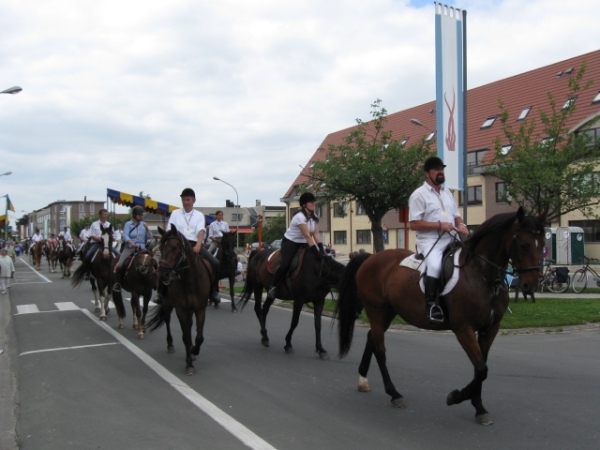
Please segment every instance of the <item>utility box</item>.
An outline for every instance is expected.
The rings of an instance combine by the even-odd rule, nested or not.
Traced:
[[[569,265],[576,264],[583,264],[584,250],[584,232],[582,228],[578,227],[558,227],[556,230],[556,263]]]
[[[545,243],[542,256],[545,261],[554,260],[556,259],[556,228],[552,227],[545,227]]]

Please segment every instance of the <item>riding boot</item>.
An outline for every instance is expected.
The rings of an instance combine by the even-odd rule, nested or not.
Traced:
[[[124,270],[125,271],[123,267],[121,267],[116,270],[116,281],[113,286],[113,292],[120,292],[121,290],[121,283],[123,279],[124,274]]]
[[[444,315],[442,310],[438,302],[438,291],[439,279],[432,277],[427,276],[425,279],[425,294],[427,305],[427,310],[429,314],[429,319],[431,324],[438,324],[444,322]]]
[[[272,280],[267,294],[270,299],[275,300],[277,286],[278,286],[280,282],[283,277],[283,272],[280,267],[279,267],[274,276]]]

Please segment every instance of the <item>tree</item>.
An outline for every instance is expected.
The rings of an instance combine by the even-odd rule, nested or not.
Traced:
[[[540,112],[541,126],[539,130],[535,119],[521,121],[517,130],[513,128],[514,121],[509,121],[509,113],[500,102],[500,118],[504,135],[510,144],[509,148],[502,146],[502,139],[496,138],[494,159],[488,167],[484,169],[484,173],[493,175],[505,182],[505,190],[501,200],[523,207],[527,212],[537,214],[548,209],[547,220],[550,222],[569,212],[579,210],[587,217],[596,217],[594,206],[600,204],[600,179],[595,171],[600,155],[600,146],[598,142],[592,142],[587,132],[593,123],[588,123],[584,128],[575,132],[569,132],[567,125],[576,108],[574,100],[581,89],[586,67],[585,62],[575,76],[569,78],[569,92],[565,103],[557,103],[552,94],[548,92],[549,112],[544,111]],[[587,80],[584,90],[590,86],[593,80]]]
[[[85,225],[90,225],[98,219],[96,216],[88,216],[81,219],[71,221],[70,228],[71,233],[72,237],[79,237],[80,233],[85,227]],[[125,223],[130,219],[128,218],[117,218],[110,212],[107,219],[113,227],[115,231],[120,224],[123,227]]]
[[[381,100],[376,100],[371,106],[372,120],[366,123],[357,118],[357,125],[341,145],[331,145],[326,149],[321,148],[317,150],[326,153],[322,161],[316,161],[312,167],[303,171],[309,180],[304,188],[315,192],[319,199],[329,202],[344,202],[355,200],[361,204],[370,220],[374,252],[384,250],[381,220],[388,211],[407,206],[410,195],[423,181],[422,164],[427,157],[431,156],[429,144],[423,141],[416,145],[405,147],[400,140],[392,138],[392,131],[384,129],[387,119],[387,110],[381,106]]]
[[[278,217],[272,217],[267,220],[263,220],[263,228],[262,232],[263,242],[270,243],[274,240],[282,238],[287,228],[285,221],[285,216],[281,215],[276,216]],[[251,239],[249,243],[256,242],[258,241],[258,230],[254,230],[251,235]]]

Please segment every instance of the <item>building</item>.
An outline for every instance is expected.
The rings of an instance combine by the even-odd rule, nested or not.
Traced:
[[[88,217],[97,217],[97,213],[100,209],[105,207],[105,201],[85,200],[58,200],[38,210],[36,210],[28,214],[28,225],[24,231],[22,238],[30,237],[35,231],[35,229],[39,229],[43,237],[47,238],[53,233],[56,235],[72,222]]]
[[[509,152],[511,143],[505,141],[499,118],[501,100],[516,125],[524,119],[535,117],[540,131],[539,111],[548,111],[548,92],[552,94],[557,103],[575,102],[576,108],[567,125],[571,132],[575,132],[600,116],[600,50],[599,50],[469,90],[467,94],[467,137],[468,191],[467,220],[470,227],[476,226],[495,214],[512,211],[516,208],[499,200],[498,194],[504,188],[502,180],[482,173],[483,166],[494,156],[496,138],[500,138],[502,144]],[[369,220],[356,202],[345,204],[320,205],[321,228],[323,242],[330,243],[340,252],[347,253],[361,249],[372,251],[372,243]],[[393,139],[405,138],[409,143],[424,139],[433,139],[436,127],[435,100],[425,104],[387,115],[386,129],[392,131]],[[414,248],[415,242],[412,232],[408,231],[399,211],[391,211],[383,218],[385,248]],[[587,219],[579,213],[568,213],[551,226],[576,226],[584,228],[587,256],[600,258],[600,222]],[[329,133],[304,167],[310,167],[312,162],[324,159],[325,153],[318,150],[341,144],[354,127]],[[286,204],[286,215],[288,219],[298,206],[299,193],[298,186],[307,181],[307,177],[301,171],[281,200]],[[568,78],[576,74],[585,62],[587,66],[585,78],[595,80],[591,87],[581,89],[576,98],[568,98],[569,89]],[[600,124],[590,131],[596,142],[600,141]],[[462,209],[463,192],[454,194]],[[418,126],[410,119],[417,119],[424,127]]]

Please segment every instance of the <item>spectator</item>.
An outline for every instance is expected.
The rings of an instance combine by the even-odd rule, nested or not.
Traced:
[[[13,277],[15,270],[13,262],[11,258],[7,256],[7,248],[0,249],[0,294],[6,294],[6,290],[8,286],[9,279]]]

